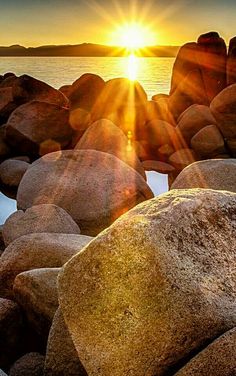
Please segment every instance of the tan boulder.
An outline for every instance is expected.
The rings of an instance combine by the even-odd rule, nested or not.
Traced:
[[[28,168],[29,168],[30,164],[26,162],[19,160],[10,159],[6,160],[0,164],[0,179],[1,183],[9,187],[16,188],[19,186],[21,180]]]
[[[101,119],[92,124],[87,130],[82,137],[75,147],[76,150],[83,150],[90,149],[100,151],[111,154],[115,156],[130,166],[142,175],[145,180],[146,180],[145,172],[132,146],[132,143],[121,130],[110,121],[106,119]]]
[[[236,229],[235,215],[236,201],[236,193],[199,189],[197,190],[175,190],[143,203],[130,211],[119,219],[108,229],[99,235],[79,254],[73,257],[63,268],[58,278],[59,302],[67,326],[71,334],[80,359],[89,375],[118,376],[161,376],[168,375],[175,366],[225,331],[235,326],[236,320],[235,303]]]
[[[41,268],[55,268],[60,267],[92,240],[92,238],[84,235],[44,233],[35,233],[22,236],[10,244],[5,250],[1,256],[0,261],[0,296],[5,297],[13,297],[13,293],[12,289],[14,280],[17,275],[25,271]]]
[[[47,345],[46,356],[44,370],[44,376],[88,376],[84,368],[79,359],[78,354],[73,343],[71,336],[64,321],[60,308],[59,307],[55,314],[49,334]]]
[[[83,234],[94,236],[107,227],[122,214],[137,204],[154,196],[142,176],[125,163],[113,155],[106,153],[93,150],[69,150],[58,153],[51,153],[33,163],[22,180],[17,192],[17,201],[18,207],[24,210],[33,205],[52,203],[61,207],[67,211],[79,226]]]
[[[194,357],[193,359],[188,362],[186,366],[181,369],[175,376],[223,376],[234,376],[236,373],[236,328],[234,328],[227,332],[218,338]]]
[[[31,154],[38,155],[40,151],[40,147],[46,142],[52,142],[52,150],[54,150],[56,142],[60,148],[66,147],[71,140],[73,131],[69,124],[69,111],[65,108],[60,107],[54,104],[36,101],[32,101],[18,107],[9,117],[6,129],[6,140],[14,149],[14,150],[27,155]]]
[[[29,208],[24,212],[21,210],[14,212],[6,221],[3,226],[2,232],[5,245],[7,246],[13,241],[21,236],[33,233],[53,233],[76,234],[80,234],[80,230],[78,226],[70,216],[65,210],[55,205],[51,204],[45,204],[43,205],[36,205]]]
[[[208,160],[198,161],[187,167],[180,173],[170,188],[172,189],[208,188],[218,190],[226,190],[236,192],[236,159],[210,159]]]

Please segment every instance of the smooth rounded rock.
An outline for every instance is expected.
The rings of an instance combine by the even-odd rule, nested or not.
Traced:
[[[67,212],[63,209],[55,205],[51,204],[46,204],[42,205],[36,205],[29,208],[24,212],[21,210],[14,212],[6,221],[3,226],[3,230],[2,231],[5,244],[7,246],[13,241],[21,236],[33,233],[53,233],[76,234],[80,234],[80,230],[78,226]]]
[[[44,233],[35,233],[22,236],[10,244],[5,250],[1,256],[0,261],[0,296],[7,297],[13,297],[13,293],[12,289],[14,280],[17,275],[25,271],[40,268],[52,268],[60,267],[92,240],[92,238],[84,235]]]
[[[210,159],[196,162],[185,168],[178,176],[170,188],[172,189],[208,188],[218,190],[225,190],[233,192],[236,192],[236,159]]]
[[[167,376],[173,367],[214,339],[223,332],[236,325],[235,299],[236,289],[235,275],[236,271],[236,222],[235,217],[236,193],[197,189],[197,190],[175,190],[141,204],[124,215],[109,228],[95,238],[80,254],[73,257],[63,268],[58,278],[59,294],[59,303],[66,323],[80,358],[89,376],[124,376],[128,372],[130,376]]]
[[[1,183],[9,187],[16,188],[18,187],[23,176],[27,170],[29,168],[30,164],[26,162],[18,160],[17,160],[10,159],[6,160],[0,164],[0,179]]]
[[[137,204],[145,200],[153,197],[153,193],[148,186],[142,176],[125,163],[113,155],[106,153],[93,150],[69,150],[58,153],[51,153],[33,163],[22,180],[17,192],[17,203],[19,208],[24,209],[37,204],[53,203],[65,209],[71,216],[79,226],[83,234],[94,236],[107,227],[122,214]]]
[[[191,140],[191,146],[194,151],[199,155],[205,157],[210,157],[225,152],[225,145],[224,140],[221,133],[216,125],[208,125],[195,134]]]

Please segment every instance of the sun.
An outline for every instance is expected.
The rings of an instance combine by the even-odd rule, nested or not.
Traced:
[[[113,43],[119,46],[124,47],[132,51],[154,45],[156,42],[155,34],[146,26],[140,23],[132,22],[133,23],[128,23],[118,26],[113,35]]]

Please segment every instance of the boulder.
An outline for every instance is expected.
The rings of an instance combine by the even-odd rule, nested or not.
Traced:
[[[39,353],[33,352],[32,353],[28,353],[23,356],[15,362],[13,366],[11,367],[9,372],[9,376],[43,376],[43,372],[44,364],[45,357]]]
[[[94,236],[107,227],[117,218],[122,214],[137,204],[145,200],[153,197],[153,194],[148,186],[142,176],[121,160],[110,154],[93,150],[69,150],[58,153],[52,153],[34,162],[28,170],[21,182],[17,195],[17,201],[18,207],[24,210],[33,205],[49,203],[53,203],[65,209],[71,216],[79,226],[83,234]]]
[[[225,190],[229,191],[236,192],[236,159],[210,159],[196,162],[189,166],[184,169],[178,176],[171,187],[171,189],[207,188],[218,190]]]
[[[21,349],[24,329],[23,324],[23,320],[22,313],[18,304],[8,299],[4,299],[0,297],[0,350],[0,368],[6,369],[10,366],[21,353]]]
[[[80,361],[76,350],[72,340],[69,332],[67,328],[62,314],[59,307],[55,314],[50,331],[48,339],[46,355],[44,371],[44,376],[88,376],[83,366]]]
[[[171,84],[170,95],[172,95],[178,87],[180,83],[184,80],[189,73],[197,69],[198,69],[197,58],[198,48],[197,43],[193,42],[189,43],[187,43],[181,47],[178,53],[174,63],[173,68],[171,80]]]
[[[178,86],[175,91],[171,95],[168,102],[170,111],[171,111],[173,116],[177,120],[182,113],[189,107],[194,104],[209,105],[209,101],[207,97],[201,73],[199,69],[196,69],[191,71],[186,75],[184,79],[181,80]]]
[[[175,151],[169,158],[169,163],[175,167],[179,171],[183,169],[187,166],[191,164],[196,161],[197,158],[193,150],[186,148]]]
[[[177,130],[178,130],[185,142],[189,145],[192,138],[199,131],[203,128],[208,125],[216,124],[216,121],[211,112],[209,106],[194,104],[188,108],[183,112],[178,120]]]
[[[38,269],[35,269],[23,272],[17,275],[14,281],[13,290],[15,299],[22,308],[27,318],[29,324],[35,331],[37,333],[44,338],[47,338],[54,315],[58,307],[57,279],[60,268],[42,268]]]
[[[171,173],[176,170],[175,169],[173,166],[167,163],[159,161],[153,160],[145,160],[147,161],[143,161],[142,164],[143,168],[147,171],[155,171],[163,174],[167,174]]]
[[[99,235],[79,254],[75,256],[63,267],[58,279],[59,303],[67,326],[70,332],[80,359],[89,375],[118,376],[162,376],[171,374],[175,366],[218,336],[235,325],[236,321],[235,300],[236,286],[235,282],[236,264],[236,223],[235,219],[236,197],[234,193],[199,189],[197,190],[178,190],[167,193],[141,204],[124,215],[109,228]]]
[[[16,188],[18,187],[23,176],[27,170],[30,165],[29,163],[19,160],[7,159],[9,160],[6,160],[0,164],[0,179],[1,183],[9,187]]]
[[[229,86],[233,84],[236,84],[236,37],[235,37],[230,40],[229,47],[227,63],[227,86]]]
[[[166,96],[164,97],[159,97],[154,100],[150,101],[147,102],[146,107],[146,116],[147,122],[152,120],[156,121],[158,119],[163,120],[173,125],[175,125],[175,121],[169,109],[168,103],[169,97],[170,96]]]
[[[11,87],[7,87],[3,88],[0,87],[0,124],[2,124],[6,123],[10,114],[16,109],[17,105],[14,103],[12,93],[12,89]]]
[[[235,127],[236,121],[236,84],[232,84],[234,85],[229,86],[223,90],[215,97],[211,103],[210,108],[217,122],[218,127],[219,127],[221,132],[226,139],[236,138],[236,125]]]
[[[91,110],[96,101],[99,97],[105,85],[104,80],[100,76],[89,73],[84,74],[72,84],[69,95],[70,109],[73,110],[79,108],[89,111]]]
[[[42,102],[47,102],[59,106],[68,106],[68,100],[63,93],[57,90],[44,82],[27,75],[22,75],[14,80],[12,87],[12,93],[14,101],[18,104],[22,104],[28,102],[36,100]]]
[[[107,117],[107,115],[114,113],[124,106],[141,106],[146,105],[147,95],[144,90],[142,86],[136,81],[131,81],[125,78],[116,78],[110,80],[106,82],[104,87],[101,93],[97,99],[93,107],[91,115],[92,117],[92,122]]]
[[[70,110],[69,120],[70,126],[76,131],[80,131],[82,135],[83,133],[91,124],[91,116],[89,112],[81,108],[77,108],[71,111]]]
[[[70,234],[36,233],[34,234],[28,234],[17,239],[8,246],[3,253],[0,259],[0,296],[7,297],[12,297],[13,293],[12,289],[14,280],[17,275],[25,271],[41,268],[52,268],[60,267],[70,259],[74,255],[82,249],[86,245],[87,245],[92,238],[87,236]]]
[[[11,153],[11,151],[8,144],[6,142],[5,136],[5,132],[6,126],[4,125],[3,124],[0,128],[0,162],[8,158]]]
[[[16,74],[12,74],[8,75],[9,74],[5,75],[4,74],[4,78],[3,80],[0,84],[0,88],[12,87],[14,83],[17,78],[15,75]]]
[[[71,86],[73,85],[64,85],[60,87],[59,90],[61,92],[68,98],[71,90]]]
[[[69,143],[72,137],[73,131],[69,124],[69,111],[66,109],[50,103],[36,101],[32,101],[18,107],[9,117],[6,129],[6,140],[14,149],[14,150],[27,155],[38,155],[40,151],[40,146],[49,141],[56,142],[62,148],[66,147]],[[55,147],[53,143],[53,148]]]
[[[121,130],[110,121],[106,119],[101,119],[92,124],[87,130],[77,144],[75,148],[77,150],[82,150],[91,149],[95,150],[100,151],[114,155],[118,158],[123,161],[134,169],[141,174],[144,179],[146,179],[145,172],[132,146],[132,144]]]
[[[196,153],[202,157],[210,157],[225,152],[225,147],[224,140],[221,133],[216,125],[208,125],[203,128],[195,134],[191,140],[191,147]]]
[[[147,140],[149,145],[154,145],[158,148],[166,144],[167,144],[177,149],[179,148],[179,139],[174,126],[162,120],[157,119],[151,121],[146,124],[146,134]]]
[[[225,42],[219,35],[217,32],[210,32],[200,36],[198,39],[198,62],[203,80],[206,93],[207,93],[207,97],[210,103],[214,97],[226,87],[226,74],[227,52],[227,48]]]
[[[46,204],[40,205],[33,206],[25,211],[19,210],[10,215],[3,226],[2,232],[5,245],[7,246],[13,241],[21,236],[33,233],[53,233],[76,234],[80,234],[80,230],[78,226],[70,216],[65,210],[55,205],[51,204]]]
[[[223,376],[234,376],[236,373],[236,328],[231,329],[233,330],[228,331],[214,341],[190,361],[188,362],[186,366],[181,369],[175,376]]]

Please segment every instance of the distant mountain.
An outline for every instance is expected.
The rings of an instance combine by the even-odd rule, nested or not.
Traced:
[[[72,45],[50,45],[35,47],[28,47],[28,48],[18,45],[13,45],[8,47],[0,46],[0,56],[49,56],[77,57],[81,56],[90,57],[102,57],[115,56],[119,57],[126,56],[129,54],[125,48],[109,46],[102,45],[89,43],[82,43],[84,44]],[[139,50],[139,55],[145,57],[175,57],[179,49],[179,46],[155,46]]]

